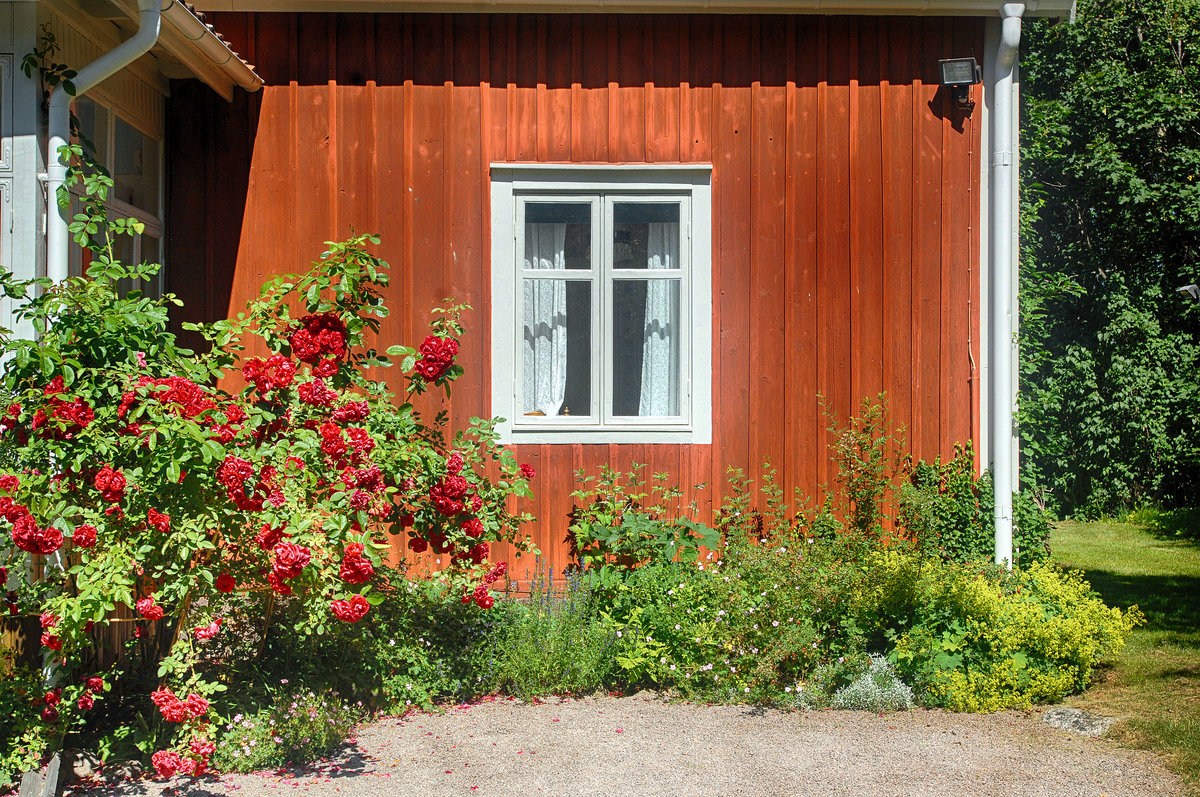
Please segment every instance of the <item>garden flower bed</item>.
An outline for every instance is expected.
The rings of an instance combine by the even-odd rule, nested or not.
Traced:
[[[184,351],[166,327],[171,300],[118,291],[121,280],[153,271],[113,261],[112,228],[96,204],[72,225],[78,241],[96,250],[87,276],[63,284],[0,282],[41,336],[35,341],[5,339],[0,474],[0,531],[11,538],[4,570],[9,612],[40,617],[40,668],[7,656],[0,693],[0,778],[10,782],[64,745],[93,749],[106,759],[139,758],[161,778],[278,766],[327,754],[362,717],[501,693],[530,697],[656,687],[681,698],[724,703],[893,710],[920,705],[986,712],[1054,700],[1086,686],[1099,659],[1118,651],[1139,613],[1106,608],[1078,578],[1044,563],[1044,523],[1021,523],[1024,565],[1011,573],[978,562],[989,516],[967,452],[953,462],[906,467],[882,405],[870,404],[836,435],[837,482],[822,506],[790,505],[767,469],[756,485],[733,473],[717,508],[682,507],[666,476],[582,473],[571,530],[579,559],[565,575],[548,565],[529,575],[530,600],[510,600],[507,563],[491,561],[492,543],[529,548],[511,499],[529,495],[534,472],[496,443],[490,420],[450,435],[444,414],[422,415],[422,394],[447,391],[463,370],[457,359],[461,307],[440,307],[422,345],[375,349],[388,267],[370,253],[369,235],[330,245],[308,273],[274,278],[236,319],[198,328],[210,350]],[[439,554],[444,567],[411,579],[404,550]],[[397,396],[368,372],[398,366],[406,389]],[[106,627],[123,623],[134,630],[119,648],[104,646]],[[101,199],[111,181],[99,172],[87,178],[87,193]]]

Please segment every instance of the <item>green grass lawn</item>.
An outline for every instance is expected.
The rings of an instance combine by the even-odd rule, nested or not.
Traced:
[[[1193,793],[1200,795],[1200,543],[1183,539],[1166,539],[1139,525],[1107,521],[1083,523],[1069,521],[1058,524],[1050,539],[1054,558],[1064,566],[1084,571],[1087,579],[1108,604],[1124,608],[1136,603],[1146,615],[1146,624],[1136,629],[1117,662],[1100,670],[1088,692],[1069,699],[1066,704],[1127,720],[1114,728],[1115,737],[1126,744],[1153,749],[1167,756],[1171,767],[1181,775]]]

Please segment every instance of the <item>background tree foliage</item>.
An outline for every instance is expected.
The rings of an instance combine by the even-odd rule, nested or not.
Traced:
[[[1054,509],[1064,513],[1092,514],[1150,503],[1195,503],[1200,463],[1200,373],[1200,307],[1176,288],[1200,280],[1200,0],[1080,0],[1075,23],[1029,23],[1021,63],[1023,98],[1021,291],[1021,427],[1024,482],[1036,486]]]

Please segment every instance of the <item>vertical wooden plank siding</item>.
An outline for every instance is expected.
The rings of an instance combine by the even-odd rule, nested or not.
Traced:
[[[183,320],[209,320],[235,313],[270,275],[303,268],[329,239],[376,230],[394,273],[381,343],[420,341],[432,307],[450,295],[473,306],[461,355],[467,370],[447,407],[456,426],[490,411],[490,209],[488,164],[494,161],[713,164],[713,445],[523,445],[517,456],[537,468],[534,541],[556,567],[567,563],[566,528],[574,470],[648,463],[648,472],[669,471],[701,503],[719,502],[730,465],[755,474],[766,459],[778,469],[781,485],[814,494],[832,477],[819,395],[844,420],[864,397],[886,391],[915,457],[934,457],[978,436],[979,114],[960,111],[936,87],[936,61],[946,56],[983,55],[981,20],[802,16],[274,14],[213,14],[215,24],[266,78],[264,90],[226,104],[196,84],[179,84],[172,93],[168,133],[168,280],[186,303]]]

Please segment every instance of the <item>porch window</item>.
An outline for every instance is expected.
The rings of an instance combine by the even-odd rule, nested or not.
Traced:
[[[493,165],[493,413],[507,419],[500,432],[510,441],[538,442],[706,442],[711,439],[710,386],[711,296],[709,267],[709,167],[538,167]]]
[[[106,205],[110,218],[135,218],[145,225],[144,233],[134,236],[118,236],[114,241],[114,256],[126,265],[137,265],[145,262],[162,263],[163,222],[162,217],[162,152],[161,141],[137,128],[112,109],[87,97],[76,99],[75,108],[81,137],[91,143],[94,158],[104,166],[115,182]],[[161,297],[163,274],[161,270],[153,280],[128,279],[120,286],[122,291],[139,290],[146,296]],[[73,244],[71,251],[70,274],[83,275],[91,261],[91,252]],[[79,212],[80,187],[74,184],[71,189],[74,196],[71,215]]]

